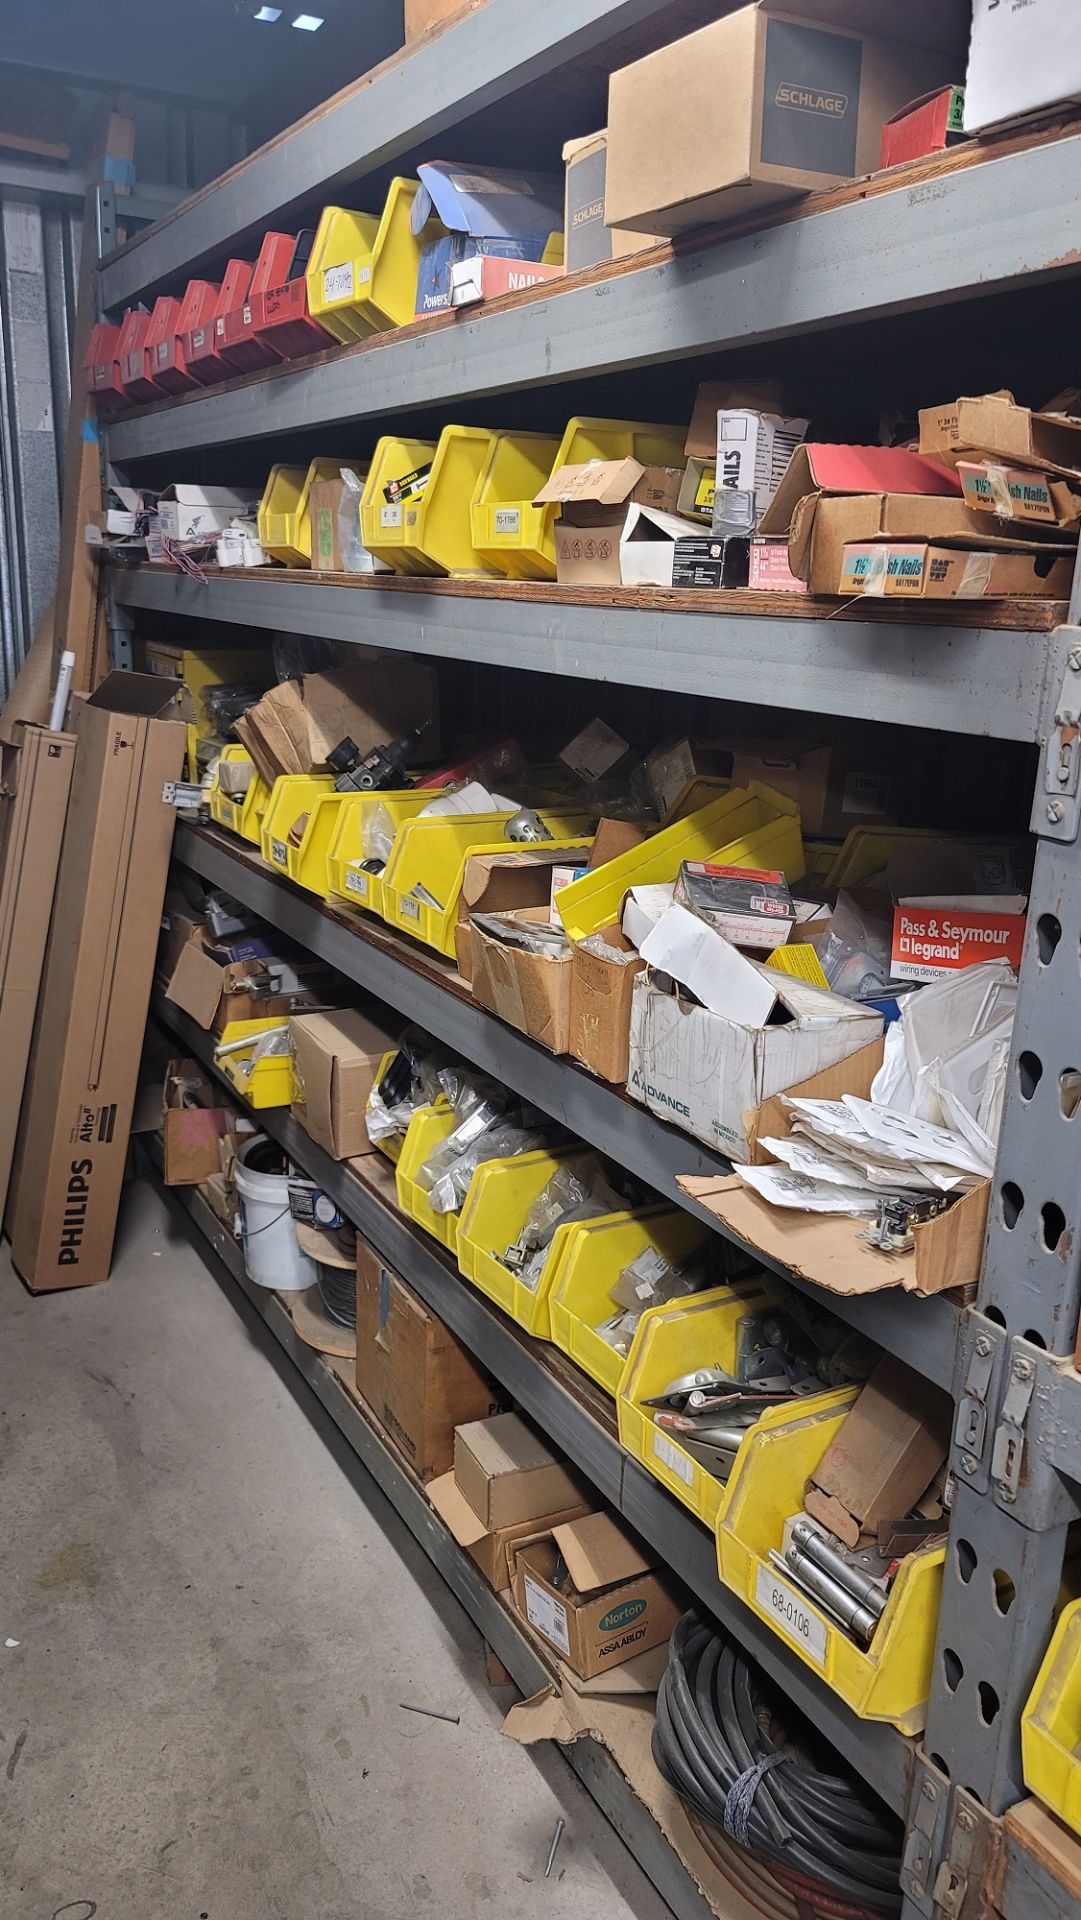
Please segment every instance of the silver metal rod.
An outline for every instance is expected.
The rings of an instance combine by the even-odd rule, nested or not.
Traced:
[[[449,1714],[417,1705],[401,1702],[399,1707],[405,1711],[451,1723],[456,1725],[460,1724],[460,1716],[456,1714]]]
[[[797,1520],[791,1530],[791,1538],[794,1544],[864,1604],[878,1619],[885,1610],[888,1596],[881,1586],[862,1570],[851,1566],[835,1548],[805,1520]]]
[[[557,1850],[565,1828],[565,1819],[560,1817],[556,1824],[544,1873],[545,1878],[550,1876]]]

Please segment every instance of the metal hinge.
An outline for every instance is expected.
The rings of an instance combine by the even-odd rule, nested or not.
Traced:
[[[1069,647],[1045,749],[1042,782],[1036,793],[1031,824],[1033,832],[1040,836],[1066,842],[1076,840],[1081,812],[1081,631],[1070,629],[1073,640]]]
[[[168,781],[163,784],[162,795],[163,804],[170,806],[180,811],[196,811],[206,800],[207,796],[201,785],[180,781]]]
[[[994,1438],[991,1471],[999,1502],[1012,1506],[1018,1498],[1025,1445],[1025,1426],[1036,1383],[1036,1362],[1016,1354],[1010,1365],[1008,1381]]]

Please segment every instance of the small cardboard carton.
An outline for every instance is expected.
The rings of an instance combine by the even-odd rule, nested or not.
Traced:
[[[519,1414],[509,1412],[458,1426],[454,1438],[454,1470],[457,1486],[486,1530],[496,1530],[527,1521],[539,1513],[557,1513],[580,1503],[581,1484],[564,1462]]]
[[[205,934],[209,937],[203,910],[195,898],[189,897],[182,885],[173,883],[168,888],[163,909],[156,959],[156,970],[166,982],[171,978],[183,951],[190,941],[197,940],[201,943]]]
[[[473,922],[469,929],[469,974],[475,999],[517,1030],[534,1039],[555,1055],[567,1053],[569,1044],[572,953],[569,946],[533,953],[511,943],[516,925],[532,922],[543,928],[551,928],[551,901],[543,905],[516,909],[513,914],[490,916],[483,927]]]
[[[740,382],[724,381],[706,381],[699,384],[685,443],[685,455],[716,463],[718,449],[717,442],[718,419],[722,411],[749,408],[780,414],[786,410],[784,388],[778,379],[751,379]]]
[[[418,319],[450,308],[452,301],[451,271],[455,263],[481,254],[519,261],[541,261],[554,234],[561,235],[563,216],[563,180],[558,176],[535,173],[522,174],[481,166],[464,167],[454,162],[432,161],[418,165],[420,187],[410,211],[413,234],[421,234],[430,220],[434,222],[421,246],[415,309]]]
[[[904,448],[801,442],[795,449],[773,499],[762,516],[758,531],[762,536],[787,537],[792,532],[797,506],[809,496],[824,498],[837,496],[901,494],[960,496],[960,482],[944,460],[913,454]]]
[[[747,584],[749,589],[760,591],[803,593],[809,590],[805,582],[791,571],[787,536],[769,537],[758,534],[751,538],[749,546]]]
[[[51,919],[76,751],[74,735],[22,724],[16,730],[16,744],[3,746],[0,764],[0,835],[2,870],[0,877],[0,1219],[6,1202]]]
[[[612,74],[609,93],[606,213],[613,225],[673,235],[707,223],[739,217],[876,169],[883,121],[919,93],[950,81],[952,60],[942,52],[821,24],[819,7],[794,2],[783,10],[763,2],[748,5]]]
[[[294,1079],[292,1113],[312,1139],[336,1160],[353,1158],[373,1151],[365,1121],[367,1102],[383,1057],[397,1046],[397,1034],[354,1009],[293,1015],[289,1023]]]
[[[554,528],[558,580],[567,584],[613,586],[621,584],[620,541],[632,502],[662,509],[675,507],[684,470],[646,467],[630,457],[620,460],[565,466],[556,470],[534,501],[535,506],[559,502],[561,511]]]
[[[803,1501],[807,1512],[852,1549],[870,1537],[877,1542],[878,1528],[906,1517],[926,1493],[947,1458],[952,1424],[952,1399],[893,1355],[885,1355],[878,1363],[812,1475]]]
[[[1081,516],[1081,482],[1070,483],[1028,468],[1006,466],[989,460],[979,462],[958,460],[956,469],[966,505],[976,514],[993,515],[1001,522],[1019,521],[1025,526],[1053,527],[1077,532]]]
[[[360,649],[350,650],[361,655],[342,668],[275,685],[235,723],[235,730],[268,786],[283,774],[307,774],[325,766],[327,754],[348,736],[363,754],[412,727],[424,727],[425,750],[437,755],[439,748],[438,684],[431,665],[404,655],[390,656]]]
[[[172,690],[153,677],[122,671],[111,673],[78,707],[75,722],[77,748],[9,1213],[13,1265],[33,1291],[101,1283],[109,1271],[176,814],[163,798],[163,785],[181,777],[187,729],[171,717]]]
[[[1081,471],[1081,419],[1057,413],[1037,412],[1018,404],[1007,390],[981,396],[964,397],[945,405],[919,411],[920,452],[946,462],[982,456],[1075,479]]]
[[[894,904],[891,973],[894,978],[927,981],[941,978],[978,962],[1005,958],[1016,971],[1020,968],[1027,918],[1027,892],[1018,889],[1026,869],[1016,847],[945,841],[929,849],[910,845],[896,847],[887,860],[887,877]]]
[[[795,910],[784,874],[778,870],[759,871],[743,868],[732,868],[705,861],[683,861],[675,884],[674,901],[698,916],[733,945],[764,952],[786,945],[795,924]]]
[[[590,1512],[589,1502],[578,1498],[572,1506],[556,1514],[538,1514],[509,1526],[491,1529],[480,1520],[458,1486],[453,1472],[448,1472],[430,1481],[426,1489],[428,1499],[457,1542],[472,1558],[491,1587],[498,1592],[505,1592],[511,1585],[509,1555],[514,1542],[533,1533],[542,1527],[550,1527]]]
[[[565,270],[561,263],[538,261],[525,262],[483,253],[475,253],[453,261],[451,268],[451,307],[457,308],[493,300],[509,294],[523,291],[535,285],[562,278]]]
[[[659,237],[650,234],[612,228],[605,225],[605,184],[608,137],[606,128],[597,133],[567,142],[562,149],[565,172],[564,238],[564,261],[567,273],[621,259],[659,243]]]
[[[658,966],[685,977],[688,971],[717,1004],[692,1006],[645,973],[636,979],[633,989],[627,1090],[639,1103],[718,1150],[739,1159],[749,1150],[745,1114],[769,1097],[857,1052],[881,1033],[881,1015],[748,960],[724,943],[712,930],[678,907],[670,912],[693,924],[694,938],[679,925],[673,940],[662,921],[644,945],[643,959],[655,952]]]
[[[893,542],[878,541],[844,546],[839,593],[872,597],[973,600],[1003,598],[1029,598],[1069,601],[1073,576],[1072,548],[1062,553],[1048,546],[1040,550],[1002,551],[977,550],[971,547],[952,547],[927,541]]]
[[[753,534],[776,493],[797,446],[803,442],[809,422],[806,418],[785,417],[748,408],[720,410],[717,427],[716,486],[712,522],[713,531],[739,535]]]
[[[184,945],[166,989],[166,997],[205,1031],[220,1034],[230,1022],[267,1017],[285,1017],[292,1011],[292,997],[272,993],[269,971],[261,960],[245,960],[222,963],[207,952],[201,939],[193,938]]]
[[[554,1647],[577,1675],[590,1679],[669,1639],[682,1610],[672,1590],[656,1569],[658,1564],[608,1513],[594,1513],[511,1543],[512,1585],[516,1609],[545,1640]],[[566,1568],[566,1578],[557,1584],[559,1564]]]
[[[357,1293],[356,1387],[423,1483],[452,1468],[455,1425],[495,1415],[501,1405],[499,1390],[444,1324],[395,1271],[387,1267],[367,1243],[358,1236],[356,1252]]]
[[[690,543],[696,551],[701,547],[702,534],[695,522],[683,519],[675,514],[633,501],[627,512],[619,543],[620,578],[623,585],[671,587],[684,543]],[[694,584],[683,574],[682,584]]]
[[[339,509],[346,490],[345,483],[340,476],[334,479],[324,479],[313,482],[309,492],[309,512],[311,528],[311,569],[313,573],[335,573],[343,571],[338,532]]]
[[[165,488],[157,499],[157,532],[174,541],[186,542],[213,542],[234,518],[251,516],[255,510],[255,504],[245,490],[222,487],[207,487],[186,483],[176,483]]]
[[[846,548],[882,539],[890,543],[925,542],[983,550],[1030,554],[1037,540],[1046,552],[1073,552],[1065,543],[1059,546],[1019,527],[1016,536],[1004,531],[1009,522],[972,511],[967,498],[906,494],[831,496],[808,495],[796,505],[788,544],[789,560],[794,572],[817,594],[835,594],[843,590]]]
[[[623,933],[620,924],[614,923],[573,948],[567,1052],[602,1079],[623,1086],[628,1078],[631,1003],[634,982],[645,966],[632,942]]]
[[[1081,45],[1078,40],[1076,11],[1071,0],[1038,0],[1034,5],[1002,7],[996,0],[974,0],[964,111],[965,132],[972,133],[1058,109],[1081,96]]]
[[[163,1086],[162,1117],[165,1183],[169,1185],[199,1185],[221,1172],[222,1141],[232,1130],[234,1115],[232,1111],[217,1104],[217,1092],[198,1062],[188,1059],[169,1060]]]

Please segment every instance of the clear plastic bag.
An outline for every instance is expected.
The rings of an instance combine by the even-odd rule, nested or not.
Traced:
[[[365,861],[378,861],[384,868],[389,861],[396,833],[396,829],[385,804],[379,803],[366,816],[363,823],[361,836],[362,852]]]
[[[650,1308],[699,1292],[709,1283],[705,1263],[698,1259],[678,1264],[671,1263],[656,1247],[647,1247],[623,1268],[608,1297],[617,1311],[596,1326],[595,1331],[620,1354],[627,1356],[641,1315]]]
[[[457,1213],[463,1204],[473,1176],[478,1166],[489,1160],[515,1156],[543,1148],[545,1142],[542,1135],[505,1122],[497,1122],[481,1129],[459,1153],[442,1161],[429,1189],[429,1199],[434,1212],[441,1213]],[[422,1176],[431,1172],[433,1162],[442,1150],[437,1148],[437,1154],[419,1171],[418,1184],[426,1184]]]
[[[559,1168],[534,1202],[516,1242],[506,1252],[503,1261],[531,1292],[535,1292],[539,1284],[555,1232],[560,1227],[618,1211],[623,1204],[596,1162],[590,1159],[586,1161],[569,1161]]]
[[[445,1069],[445,1057],[428,1035],[418,1028],[409,1028],[402,1034],[398,1052],[380,1080],[373,1087],[366,1107],[365,1124],[372,1143],[404,1135],[417,1108],[432,1103],[442,1090],[438,1074]]]
[[[831,991],[857,1000],[881,991],[889,979],[891,959],[890,922],[884,897],[882,917],[871,914],[859,906],[848,892],[842,890],[839,894],[820,953],[821,962]]]

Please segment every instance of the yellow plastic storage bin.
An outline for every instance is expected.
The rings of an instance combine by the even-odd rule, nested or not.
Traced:
[[[712,859],[724,865],[782,869],[791,885],[803,877],[804,865],[798,803],[756,781],[745,788],[734,788],[618,857],[587,873],[558,892],[555,903],[568,936],[576,943],[617,919],[625,892],[633,886],[675,881],[682,861]]]
[[[1062,1611],[1022,1717],[1021,1730],[1024,1779],[1028,1788],[1077,1833],[1081,1835],[1081,1600],[1075,1600]]]
[[[309,312],[336,339],[348,342],[412,322],[414,317],[421,239],[411,231],[410,216],[419,181],[396,176],[391,182],[381,216],[335,207],[325,207],[318,225],[306,274]]]
[[[635,1213],[629,1211],[620,1218],[582,1223],[576,1228],[550,1289],[549,1304],[552,1341],[581,1367],[587,1375],[614,1397],[617,1393],[627,1361],[595,1329],[615,1312],[609,1296],[624,1266],[651,1247],[657,1248],[673,1263],[686,1260],[709,1240],[710,1228],[681,1209],[660,1206]]]
[[[566,465],[635,458],[643,465],[684,468],[687,459],[684,452],[685,427],[628,420],[574,416],[568,422],[547,474],[542,474],[532,493],[516,501],[504,500],[504,507],[518,507],[520,517],[517,538],[522,554],[527,556],[534,571],[520,577],[551,579],[556,577],[554,530],[560,509],[557,501],[534,507],[533,498],[555,471]]]
[[[537,1151],[482,1164],[475,1175],[460,1216],[457,1246],[460,1272],[535,1337],[550,1339],[549,1292],[570,1238],[581,1221],[556,1228],[535,1291],[508,1269],[499,1257],[523,1230],[532,1206],[559,1168],[569,1166],[572,1170],[585,1172],[597,1164],[597,1156],[588,1150],[570,1149],[560,1152]]]
[[[725,1286],[646,1311],[638,1325],[619,1387],[617,1410],[620,1439],[623,1447],[706,1524],[713,1527],[722,1501],[723,1483],[681,1445],[678,1436],[655,1425],[654,1412],[642,1403],[664,1392],[671,1380],[698,1367],[715,1366],[733,1371],[738,1363],[741,1331],[749,1318],[777,1304],[778,1294],[769,1284],[750,1281],[737,1287]],[[834,1388],[800,1401],[801,1410],[849,1405],[851,1392]],[[742,1454],[758,1424],[739,1448]]]
[[[284,775],[275,780],[262,820],[260,844],[264,859],[277,870],[288,875],[292,874],[299,850],[289,837],[298,820],[310,811],[311,804],[318,795],[333,789],[333,775]]]
[[[471,853],[513,850],[502,831],[512,814],[503,812],[479,815],[454,815],[408,819],[400,828],[382,878],[381,912],[385,921],[449,957],[454,955],[454,934],[466,858]],[[593,843],[581,835],[588,816],[542,810],[541,817],[555,837],[545,844],[547,850],[587,847]],[[421,888],[429,898],[425,900],[415,889]]]
[[[280,464],[272,467],[258,510],[258,530],[260,547],[272,558],[289,567],[310,568],[312,556],[312,533],[310,513],[310,492],[315,482],[338,479],[343,464],[361,474],[365,466],[341,456],[313,459],[307,468]]]
[[[531,503],[557,464],[561,444],[558,437],[528,432],[499,432],[492,435],[485,465],[481,471],[471,505],[471,531],[473,548],[488,565],[507,578],[519,580],[548,580],[556,578],[554,539],[544,526],[544,510],[535,508]]]
[[[326,860],[326,898],[382,915],[383,875],[366,872],[363,866],[366,856],[364,849],[365,826],[373,809],[383,805],[396,829],[406,820],[414,818],[436,796],[433,789],[386,790],[375,794],[350,796],[357,804],[338,809]]]
[[[291,1105],[293,1089],[293,1066],[290,1052],[268,1055],[253,1061],[252,1056],[256,1042],[261,1035],[285,1024],[279,1017],[227,1022],[215,1049],[217,1065],[240,1095],[253,1107],[259,1109]],[[248,1043],[229,1052],[221,1051],[230,1044],[242,1041]]]
[[[262,820],[270,795],[270,790],[257,771],[253,771],[253,776],[243,796],[235,799],[226,793],[220,785],[220,773],[216,774],[209,795],[209,809],[213,820],[235,832],[256,845],[260,845]],[[220,759],[235,764],[245,763],[254,767],[250,754],[242,746],[230,744],[223,748]]]
[[[456,1249],[459,1215],[454,1213],[440,1214],[432,1208],[428,1193],[417,1183],[416,1172],[435,1149],[454,1129],[458,1119],[449,1104],[441,1099],[437,1103],[417,1109],[406,1132],[397,1163],[396,1174],[397,1199],[400,1210],[452,1252]]]
[[[766,1413],[741,1451],[722,1495],[717,1524],[718,1563],[721,1580],[801,1656],[859,1717],[892,1723],[908,1736],[918,1734],[924,1725],[937,1627],[945,1550],[941,1544],[914,1552],[902,1563],[870,1647],[863,1648],[769,1562],[769,1551],[781,1549],[785,1520],[801,1511],[807,1482],[840,1429],[859,1389],[845,1389],[845,1404],[815,1411],[786,1407]]]
[[[384,439],[378,442],[361,503],[362,538],[369,550],[400,574],[419,575],[493,576],[494,570],[473,547],[469,507],[488,457],[492,436],[488,429],[451,425],[444,428],[433,451],[425,453],[425,443]],[[423,487],[399,501],[387,499],[387,486],[393,488],[404,474],[414,474],[429,461],[430,469]]]

